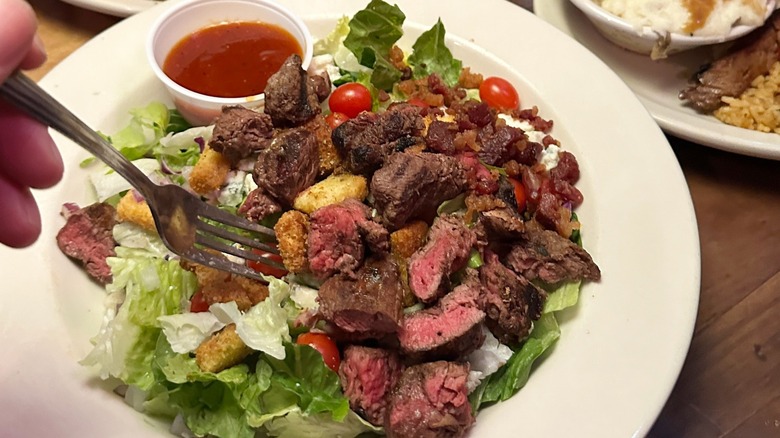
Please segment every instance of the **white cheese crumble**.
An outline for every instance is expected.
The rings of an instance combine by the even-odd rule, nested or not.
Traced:
[[[510,359],[513,353],[509,347],[499,342],[486,327],[482,326],[482,330],[485,335],[485,340],[481,346],[467,357],[467,361],[470,365],[470,370],[467,382],[468,391],[471,392],[478,386],[483,379],[494,373]]]
[[[505,121],[507,126],[514,127],[523,130],[530,141],[542,144],[543,140],[547,134],[541,131],[537,131],[528,121],[517,119],[506,114],[498,114],[498,117]],[[549,145],[543,150],[540,162],[543,164],[548,171],[557,166],[559,159],[560,147],[553,145]]]
[[[342,77],[339,67],[335,63],[334,57],[329,54],[323,54],[312,57],[309,65],[308,72],[311,75],[319,75],[323,73],[326,73],[330,79],[331,83],[338,80]]]

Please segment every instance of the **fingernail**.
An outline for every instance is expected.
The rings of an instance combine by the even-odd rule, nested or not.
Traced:
[[[43,40],[41,39],[40,34],[36,33],[33,40],[33,44],[34,48],[40,52],[43,56],[45,59],[47,56],[47,54],[45,46]]]

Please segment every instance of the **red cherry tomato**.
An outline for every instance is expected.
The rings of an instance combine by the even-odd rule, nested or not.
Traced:
[[[514,188],[514,193],[517,203],[519,212],[524,212],[526,205],[526,200],[527,196],[524,187],[522,183],[516,179],[512,178],[508,178],[512,184]]]
[[[247,266],[255,271],[265,275],[268,275],[279,278],[283,277],[288,274],[286,270],[270,266],[260,262],[249,260],[247,260]],[[264,258],[275,261],[281,264],[282,260],[281,256],[258,249],[253,249],[252,252]]]
[[[190,299],[190,311],[194,313],[204,312],[209,310],[209,305],[201,291],[197,291]]]
[[[326,116],[326,121],[331,129],[335,129],[343,123],[349,119],[349,117],[342,113],[334,112]]]
[[[323,333],[307,332],[298,336],[296,343],[300,345],[306,345],[310,346],[316,350],[322,355],[324,363],[335,372],[338,372],[340,361],[340,356],[338,348],[333,340],[327,335]]]
[[[361,84],[352,82],[341,85],[332,92],[329,99],[329,107],[332,113],[341,113],[350,118],[355,118],[361,111],[371,111],[372,107],[372,99],[371,94],[367,87]]]
[[[518,109],[520,102],[519,95],[514,87],[505,79],[497,77],[487,77],[481,84],[479,90],[480,99],[488,105],[499,110],[509,110]]]

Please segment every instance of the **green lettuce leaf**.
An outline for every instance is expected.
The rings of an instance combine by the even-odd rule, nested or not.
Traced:
[[[433,73],[438,74],[448,86],[453,86],[457,84],[461,72],[462,62],[454,58],[451,52],[447,47],[445,43],[445,28],[440,18],[435,25],[429,30],[423,33],[416,41],[413,45],[413,51],[407,60],[413,71],[414,77],[418,78],[427,76]]]
[[[343,43],[356,57],[360,64],[373,69],[371,76],[371,83],[379,89],[390,91],[395,83],[401,78],[401,72],[393,66],[388,59],[391,48],[403,35],[402,25],[406,17],[397,5],[391,5],[381,0],[373,0],[362,10],[357,12],[349,22],[350,31]]]
[[[548,297],[544,305],[543,313],[552,313],[576,305],[578,301],[581,281],[575,281],[562,284],[552,291],[548,293]]]
[[[298,408],[291,411],[284,416],[275,418],[267,423],[265,427],[269,436],[284,438],[296,438],[300,437],[315,438],[328,438],[332,437],[351,438],[364,434],[378,435],[383,433],[383,428],[375,426],[367,422],[354,412],[350,410],[342,422],[334,422],[329,415],[321,414],[305,415]]]

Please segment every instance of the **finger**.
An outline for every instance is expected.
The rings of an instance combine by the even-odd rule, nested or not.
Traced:
[[[23,0],[0,0],[0,37],[0,81],[4,80],[9,74],[17,68],[31,50],[37,27],[37,22],[35,14],[31,6]]]
[[[37,205],[29,189],[17,185],[7,180],[0,175],[0,210],[2,210],[2,226],[0,226],[0,243],[17,248],[29,246],[37,239],[41,231],[41,220]]]
[[[40,66],[47,60],[47,54],[42,40],[39,34],[35,34],[32,45],[29,51],[21,62],[19,66],[22,69],[32,69]]]
[[[61,179],[63,172],[63,162],[58,150],[46,127],[28,117],[4,102],[0,102],[0,158],[0,174],[17,185],[35,188],[45,188],[53,186]]]

